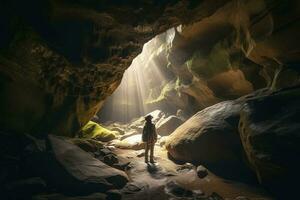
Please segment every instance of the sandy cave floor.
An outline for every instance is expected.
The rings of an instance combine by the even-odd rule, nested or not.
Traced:
[[[124,149],[113,148],[113,152],[119,156],[129,159],[131,163],[131,167],[127,172],[131,180],[128,184],[133,187],[138,186],[135,192],[127,192],[123,190],[122,195],[124,200],[135,199],[141,200],[160,199],[162,200],[167,199],[203,199],[215,193],[224,199],[245,199],[273,199],[265,193],[266,192],[258,187],[223,179],[208,171],[208,175],[202,179],[198,177],[195,169],[191,164],[178,165],[168,158],[167,151],[164,147],[157,145],[155,147],[155,159],[156,163],[152,164],[145,164],[143,154],[144,150],[138,150],[140,151]],[[172,183],[174,183],[179,187],[193,192],[192,196],[187,192],[179,190],[179,192],[173,188]],[[214,200],[219,198],[210,198]]]

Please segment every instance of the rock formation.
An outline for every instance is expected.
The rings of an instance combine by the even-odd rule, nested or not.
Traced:
[[[246,101],[242,109],[239,125],[239,131],[241,140],[248,159],[251,166],[257,175],[259,182],[271,189],[276,193],[280,194],[282,190],[288,190],[290,193],[296,190],[292,180],[299,178],[300,176],[299,170],[300,164],[296,159],[300,154],[299,146],[300,138],[299,132],[300,128],[300,121],[299,117],[300,107],[300,87],[294,87],[296,88],[285,89],[275,92],[270,95],[256,98]]]
[[[238,171],[245,167],[254,171],[259,181],[273,192],[279,194],[283,191],[294,194],[295,190],[293,180],[300,177],[298,170],[300,164],[294,160],[300,155],[299,148],[299,120],[297,116],[299,115],[299,86],[288,88],[273,92],[262,90],[234,101],[224,102],[219,103],[200,111],[175,130],[167,139],[166,146],[171,156],[177,160],[203,164],[207,166],[216,173],[220,173],[224,176],[239,177],[245,173]],[[235,169],[233,174],[226,174],[227,168],[231,171]]]

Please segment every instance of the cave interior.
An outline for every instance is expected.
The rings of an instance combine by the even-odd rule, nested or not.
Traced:
[[[296,0],[88,0],[1,0],[0,6],[0,199],[6,200],[102,200],[196,199],[205,200],[297,199],[300,161],[300,39],[300,2]],[[148,143],[141,140],[150,114],[157,134],[154,146],[154,162],[146,162]]]

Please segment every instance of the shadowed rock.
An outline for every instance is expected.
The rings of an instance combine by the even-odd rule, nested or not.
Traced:
[[[113,168],[96,159],[86,152],[64,139],[50,135],[49,139],[57,164],[52,164],[56,167],[50,169],[54,172],[52,177],[49,177],[52,183],[57,185],[61,189],[67,192],[80,193],[84,193],[104,191],[113,188],[120,188],[124,186],[128,180],[127,175],[123,172],[119,170]]]
[[[162,136],[166,136],[170,134],[179,126],[184,122],[179,118],[175,116],[170,116],[165,119],[163,119],[157,126],[156,124],[157,129],[157,133]]]
[[[300,144],[300,103],[300,87],[298,87],[282,90],[269,95],[256,98],[246,101],[241,113],[241,117],[239,125],[239,130],[242,142],[248,159],[258,178],[261,183],[271,189],[273,192],[281,194],[285,193],[291,196],[297,191],[294,181],[299,179],[300,175],[299,171],[300,163],[298,162],[300,154],[299,146]]]
[[[167,138],[166,147],[173,158],[177,160],[182,161],[202,164],[219,174],[229,178],[239,178],[248,173],[249,170],[246,168],[242,160],[243,154],[243,150],[237,129],[239,113],[242,105],[236,101],[225,101],[207,108],[199,112],[192,117],[179,127]],[[232,171],[233,168],[238,170]]]

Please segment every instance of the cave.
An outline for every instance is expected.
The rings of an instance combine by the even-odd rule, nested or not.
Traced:
[[[66,200],[171,199],[231,200],[264,199],[297,199],[300,162],[300,39],[300,2],[295,0],[74,0],[1,0],[0,6],[0,200]]]

